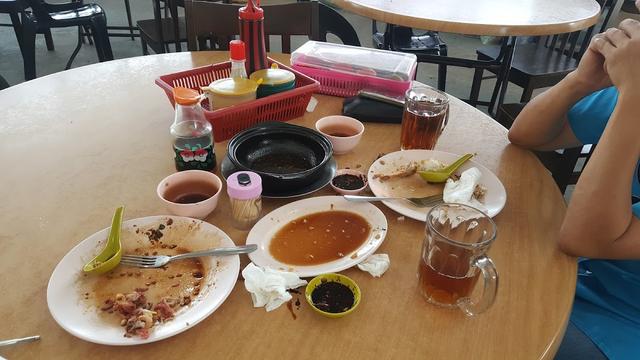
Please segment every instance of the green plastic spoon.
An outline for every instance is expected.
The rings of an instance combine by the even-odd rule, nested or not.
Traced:
[[[435,171],[419,171],[418,173],[421,177],[424,180],[431,183],[441,183],[446,181],[458,168],[468,160],[475,155],[469,153],[464,155],[454,162],[448,166],[443,169]]]
[[[114,214],[111,227],[104,249],[94,258],[85,265],[82,270],[86,273],[97,274],[101,274],[109,271],[116,267],[120,262],[122,254],[122,249],[120,239],[121,228],[124,208],[122,205],[121,207],[117,208]]]

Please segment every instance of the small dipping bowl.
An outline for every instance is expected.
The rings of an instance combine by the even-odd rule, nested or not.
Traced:
[[[320,118],[315,125],[316,129],[326,137],[332,143],[334,154],[344,154],[349,152],[355,148],[360,141],[365,129],[363,124],[356,119],[346,116],[336,115]]]
[[[174,215],[194,218],[203,219],[208,215],[216,208],[223,185],[219,177],[210,172],[199,170],[186,170],[169,175],[160,182],[157,188],[157,195],[165,204],[168,211]]]
[[[361,293],[359,287],[353,280],[346,276],[334,273],[330,273],[317,276],[308,283],[305,290],[305,297],[310,306],[318,313],[330,318],[341,318],[351,313],[359,305],[361,298]],[[338,283],[347,287],[353,296],[353,304],[346,311],[338,312],[330,312],[319,309],[314,303],[313,296],[314,291],[321,285],[330,282]]]
[[[337,193],[344,195],[356,195],[365,190],[368,184],[367,177],[364,173],[357,170],[351,169],[338,169],[330,184]],[[357,177],[362,181],[364,185],[355,189],[347,189],[337,186],[341,183],[336,183],[336,179],[340,176],[350,176],[348,175]],[[337,180],[340,181],[340,179]]]

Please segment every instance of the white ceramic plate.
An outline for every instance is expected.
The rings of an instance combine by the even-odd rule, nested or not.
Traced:
[[[47,301],[50,312],[59,325],[73,335],[87,341],[109,345],[134,345],[154,342],[180,333],[195,325],[215,311],[225,300],[234,288],[240,269],[239,256],[213,257],[202,258],[203,263],[208,270],[207,281],[200,293],[190,304],[178,310],[174,319],[161,324],[156,324],[151,330],[147,340],[136,337],[124,337],[125,329],[98,316],[100,310],[89,306],[82,298],[79,282],[83,280],[82,267],[89,260],[102,248],[102,243],[107,238],[109,227],[88,237],[71,250],[58,264],[50,278],[47,291]],[[194,251],[217,247],[235,246],[232,240],[220,229],[208,223],[199,220],[174,216],[153,216],[130,220],[123,223],[123,232],[167,222],[169,218],[173,219],[175,226],[182,224],[192,224],[193,228],[180,246]],[[164,231],[170,231],[171,227],[167,226]]]
[[[432,150],[406,150],[388,154],[375,161],[370,167],[367,175],[370,189],[377,196],[421,197],[426,194],[410,195],[412,190],[424,184],[417,174],[396,188],[393,181],[382,182],[377,179],[373,179],[373,174],[386,173],[391,173],[401,165],[414,161],[436,159],[448,165],[458,159],[461,155]],[[472,159],[463,164],[457,172],[460,173],[472,167],[478,168],[482,174],[479,183],[487,188],[484,203],[490,217],[497,215],[503,208],[506,202],[507,195],[504,187],[500,180],[487,168],[479,164]],[[420,208],[402,200],[391,200],[382,202],[393,210],[405,216],[421,221],[426,221],[426,216],[430,208]]]
[[[293,202],[276,209],[263,217],[250,231],[247,238],[246,244],[257,244],[259,249],[249,254],[250,259],[257,265],[270,267],[276,269],[294,272],[300,277],[311,277],[326,273],[342,271],[357,264],[376,251],[384,240],[387,230],[387,221],[381,210],[369,203],[355,203],[346,201],[342,196],[324,196],[305,199]],[[309,266],[304,266],[285,264],[273,258],[269,251],[269,246],[272,238],[279,230],[293,220],[302,216],[330,210],[338,210],[352,212],[358,214],[368,221],[372,229],[368,239],[357,249],[353,253],[347,254],[342,258],[327,263]]]

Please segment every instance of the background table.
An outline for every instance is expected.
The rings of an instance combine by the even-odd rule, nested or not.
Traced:
[[[594,0],[458,0],[453,2],[448,0],[327,0],[333,5],[360,15],[392,24],[420,29],[464,34],[505,36],[500,53],[495,60],[474,60],[456,57],[424,54],[419,56],[419,61],[435,64],[489,70],[498,75],[490,101],[478,101],[481,80],[481,72],[476,71],[470,93],[469,103],[475,106],[480,105],[488,106],[488,112],[493,115],[503,102],[506,92],[511,64],[516,43],[516,36],[531,36],[556,34],[572,32],[587,28],[597,22],[601,6]],[[493,106],[497,103],[495,112]]]
[[[0,339],[41,334],[41,342],[0,349],[0,354],[12,360],[42,358],[140,359],[201,358],[233,359],[334,358],[524,359],[551,358],[562,337],[572,304],[576,275],[575,259],[563,255],[554,243],[565,209],[563,199],[550,176],[531,153],[508,144],[505,129],[477,110],[452,97],[451,119],[436,149],[459,153],[476,152],[478,161],[496,173],[506,187],[508,198],[505,209],[496,217],[499,235],[490,253],[500,273],[500,287],[494,307],[476,318],[465,318],[461,311],[447,310],[426,303],[418,294],[416,273],[425,224],[403,218],[378,203],[390,222],[388,236],[379,251],[391,255],[391,267],[381,279],[353,268],[343,272],[360,283],[364,299],[353,315],[337,320],[317,316],[298,294],[302,304],[295,321],[285,306],[270,313],[252,307],[251,299],[240,280],[229,298],[214,314],[184,333],[153,344],[125,348],[96,345],[74,338],[57,325],[47,310],[46,284],[56,264],[73,246],[96,231],[109,225],[114,208],[126,204],[125,219],[166,213],[154,192],[158,181],[174,171],[169,130],[174,113],[163,91],[152,82],[157,76],[228,59],[228,53],[199,52],[166,54],[112,61],[74,69],[27,82],[0,92],[0,103],[6,104],[0,124],[0,160],[4,167],[0,175],[0,288],[4,290],[0,302]],[[339,166],[368,168],[378,155],[399,149],[400,126],[385,124],[367,124],[363,140],[353,153],[336,156]],[[245,243],[246,233],[230,227],[228,198],[223,195],[217,209],[206,220],[226,231],[237,244]],[[340,112],[341,98],[320,96],[317,109],[292,123],[312,126],[319,117]],[[266,212],[289,201],[264,200]],[[219,161],[224,157],[226,142],[215,145]],[[332,194],[328,188],[313,195]],[[243,255],[242,266],[249,261]]]
[[[593,25],[597,20],[600,8],[595,0],[458,0],[454,2],[446,0],[328,0],[334,5],[360,15],[388,23],[421,29],[464,34],[506,36],[531,36],[556,34],[577,31]]]

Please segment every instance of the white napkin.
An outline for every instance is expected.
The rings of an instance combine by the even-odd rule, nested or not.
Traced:
[[[446,203],[457,203],[471,206],[485,213],[489,210],[481,203],[477,199],[473,198],[473,193],[477,185],[482,174],[476,167],[472,167],[463,172],[459,180],[457,181],[448,178],[443,191],[443,201]]]
[[[307,284],[307,281],[300,279],[295,273],[275,270],[268,267],[262,268],[257,266],[250,262],[242,271],[242,275],[245,280],[244,283],[245,287],[251,294],[254,307],[260,307],[265,306],[266,311],[272,311],[293,297],[285,290],[290,289],[294,289]]]
[[[363,261],[357,265],[360,270],[365,271],[369,273],[375,277],[379,277],[383,275],[389,267],[390,263],[389,255],[385,254],[375,254],[370,256]]]

